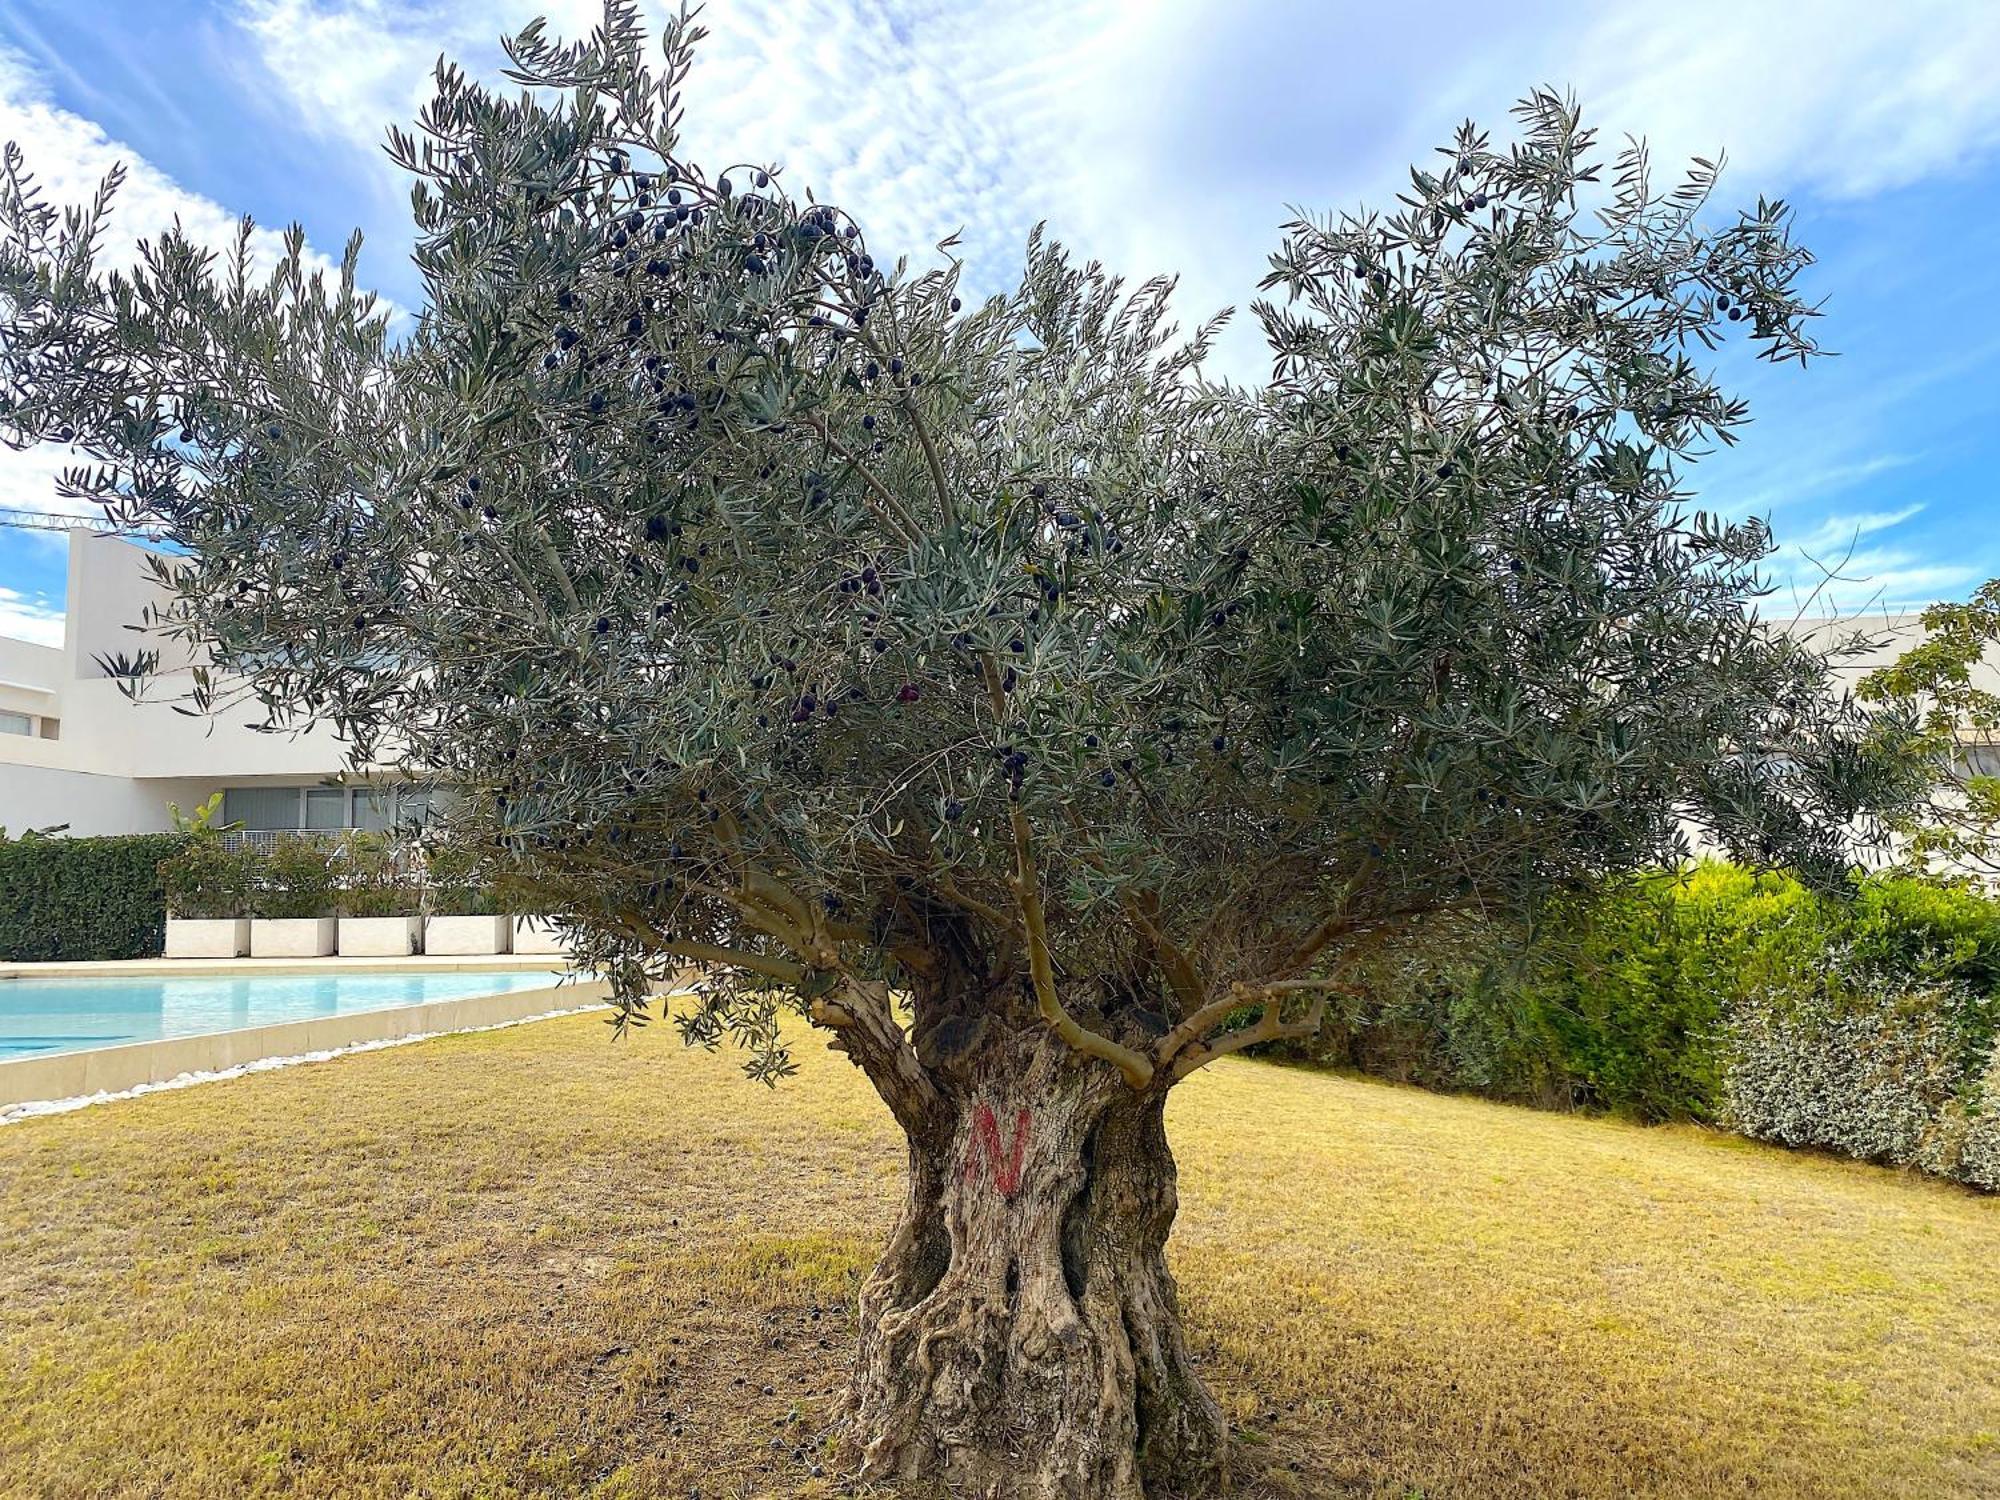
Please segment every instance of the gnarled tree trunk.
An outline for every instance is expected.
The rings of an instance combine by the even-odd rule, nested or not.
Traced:
[[[1012,1500],[1118,1500],[1201,1491],[1222,1471],[1227,1426],[1190,1364],[1163,1250],[1177,1207],[1174,1165],[1163,1126],[1164,1089],[1135,1094],[1111,1067],[1077,1057],[1045,1029],[1029,1025],[989,1038],[931,1076],[937,1092],[924,1109],[897,1109],[910,1137],[909,1195],[889,1247],[861,1293],[859,1347],[845,1414],[846,1432],[864,1477],[942,1486],[952,1494]]]

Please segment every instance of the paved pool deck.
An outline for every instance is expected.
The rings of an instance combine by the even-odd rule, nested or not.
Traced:
[[[578,980],[563,984],[380,1009],[0,1062],[0,1107],[121,1093],[139,1086],[187,1080],[274,1058],[304,1059],[362,1045],[500,1025],[591,1007],[604,1001],[610,988],[604,981]],[[495,958],[254,960],[153,960],[83,964],[17,964],[0,967],[0,982],[14,978],[353,972],[501,972],[564,967],[560,957]]]

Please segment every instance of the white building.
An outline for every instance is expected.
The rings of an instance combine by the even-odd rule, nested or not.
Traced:
[[[345,766],[341,744],[324,728],[300,735],[261,733],[245,722],[257,716],[254,703],[210,719],[176,712],[171,705],[185,689],[189,661],[171,659],[172,644],[133,631],[158,589],[145,566],[146,550],[128,541],[79,529],[70,531],[65,639],[60,648],[0,637],[0,826],[16,837],[27,829],[66,824],[74,835],[159,831],[171,827],[170,803],[188,812],[219,790],[225,797],[224,818],[248,829],[386,827],[419,813],[424,794],[414,788],[330,785]],[[160,678],[140,704],[129,700],[96,659],[115,652],[131,656],[144,649],[161,649]]]
[[[171,826],[170,803],[188,811],[221,790],[225,820],[249,830],[383,828],[421,817],[428,795],[415,786],[335,784],[345,765],[340,743],[325,729],[302,735],[262,733],[250,726],[254,704],[212,719],[190,717],[171,706],[184,687],[189,662],[164,659],[164,643],[133,631],[158,589],[145,567],[146,550],[128,542],[77,528],[69,533],[68,599],[64,646],[56,648],[0,637],[0,825],[11,833],[65,823],[74,835],[164,830]],[[1805,636],[1860,631],[1882,641],[1879,648],[1843,670],[1851,680],[1892,660],[1924,635],[1916,614],[1801,620],[1791,627]],[[162,647],[161,677],[144,702],[134,704],[96,662],[100,656]],[[2000,776],[2000,746],[1969,741],[1965,750],[1973,771]],[[1984,663],[1978,685],[2000,694],[2000,652]]]

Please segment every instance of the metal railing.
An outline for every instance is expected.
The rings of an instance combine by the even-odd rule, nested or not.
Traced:
[[[285,841],[307,838],[334,841],[354,831],[350,829],[279,829],[261,830],[229,829],[220,831],[217,835],[223,848],[230,850],[249,848],[270,849]]]

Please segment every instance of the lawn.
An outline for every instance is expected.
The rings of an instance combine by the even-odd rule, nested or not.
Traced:
[[[771,1093],[657,1028],[620,1044],[589,1016],[443,1039],[0,1128],[0,1492],[10,1496],[834,1496],[818,1432],[845,1360],[852,1290],[891,1214],[902,1156],[884,1113],[844,1062],[804,1039],[799,1078]],[[1183,1171],[1175,1262],[1196,1349],[1242,1436],[1239,1494],[1290,1496],[1967,1496],[2000,1494],[2000,1202],[1888,1171],[1783,1153],[1704,1132],[1596,1123],[1231,1059],[1187,1084],[1171,1117]]]

